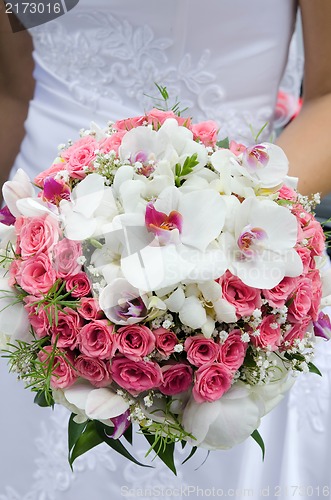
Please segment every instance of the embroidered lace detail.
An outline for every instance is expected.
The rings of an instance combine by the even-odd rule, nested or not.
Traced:
[[[58,20],[39,27],[32,30],[37,63],[55,78],[65,84],[73,99],[82,104],[93,108],[96,113],[105,106],[104,98],[124,105],[130,109],[142,110],[150,108],[153,103],[148,95],[156,95],[154,81],[166,86],[171,96],[179,97],[183,108],[188,107],[192,113],[195,121],[214,119],[221,127],[221,134],[245,142],[253,142],[252,128],[256,133],[271,118],[273,111],[272,106],[266,106],[259,110],[238,110],[228,102],[225,90],[210,70],[211,65],[211,52],[207,49],[196,56],[186,52],[175,65],[170,63],[170,57],[174,48],[174,42],[168,37],[155,37],[152,29],[148,25],[135,26],[108,13],[95,12],[78,14],[80,30],[72,31],[65,23]],[[264,131],[264,138],[270,138],[271,123]],[[221,74],[217,79],[221,81]]]
[[[89,471],[95,471],[99,468],[111,472],[116,471],[116,460],[115,453],[107,447],[100,446],[96,449],[91,450],[86,454],[78,458],[75,462],[73,472],[70,468],[67,457],[68,452],[67,437],[67,429],[69,414],[67,410],[63,407],[57,406],[50,419],[41,423],[41,431],[40,435],[35,442],[36,447],[35,452],[35,469],[29,490],[27,492],[28,485],[19,484],[20,488],[25,488],[25,492],[22,494],[12,485],[7,485],[2,493],[0,490],[0,500],[54,500],[62,498],[62,495],[73,488],[78,476]]]

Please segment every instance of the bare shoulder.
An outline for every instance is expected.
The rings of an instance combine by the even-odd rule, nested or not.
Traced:
[[[302,17],[305,52],[305,79],[304,84],[305,98],[309,99],[322,96],[331,92],[331,0],[299,0]]]
[[[33,57],[32,59],[33,43],[30,34],[26,31],[12,32],[11,26],[2,1],[0,1],[0,92],[6,92],[18,98],[25,99],[31,97],[31,93],[33,89],[34,83],[32,75],[33,69]]]

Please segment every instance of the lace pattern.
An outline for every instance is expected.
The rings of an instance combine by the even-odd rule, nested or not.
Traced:
[[[264,131],[263,138],[270,138],[271,121],[273,110],[272,104],[263,106],[258,110],[244,109],[228,102],[225,90],[211,70],[211,52],[207,48],[195,56],[190,53],[184,53],[177,65],[170,63],[170,53],[174,46],[174,41],[166,37],[156,37],[151,27],[146,25],[134,26],[126,20],[121,20],[108,13],[95,12],[79,14],[82,23],[89,25],[89,36],[82,30],[71,33],[64,24],[59,21],[48,22],[47,31],[43,25],[32,30],[34,40],[36,61],[44,69],[64,84],[74,100],[93,109],[98,114],[105,99],[139,110],[148,109],[153,103],[148,95],[155,95],[154,81],[166,86],[171,96],[180,96],[182,107],[192,110],[195,121],[214,119],[221,127],[221,135],[233,137],[242,142],[253,142],[253,136],[266,122],[270,124]]]

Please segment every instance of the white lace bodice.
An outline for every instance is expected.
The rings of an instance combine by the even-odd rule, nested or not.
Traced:
[[[153,0],[80,0],[79,5],[61,18],[31,30],[34,39],[37,83],[51,92],[53,87],[73,104],[82,104],[102,119],[123,117],[133,113],[139,114],[154,104],[147,95],[157,95],[154,82],[166,86],[171,96],[180,100],[182,108],[188,107],[190,113],[196,121],[214,118],[221,127],[221,133],[246,142],[252,142],[252,129],[257,132],[267,121],[270,127],[265,131],[266,137],[272,128],[273,112],[278,88],[287,60],[289,42],[293,31],[296,5],[295,0],[268,0],[268,6],[261,0],[231,0],[207,0],[202,6],[199,0],[169,0],[157,3]]]

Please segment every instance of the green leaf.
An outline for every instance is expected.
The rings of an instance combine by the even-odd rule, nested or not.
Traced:
[[[219,148],[229,149],[230,147],[230,145],[229,138],[227,137],[223,139],[218,141],[216,144]]]
[[[185,160],[181,170],[181,176],[185,176],[192,172],[194,168],[199,162],[199,161],[197,158],[197,153],[194,153],[191,157],[187,157]]]
[[[84,422],[79,424],[74,421],[74,417],[77,416],[73,413],[72,413],[69,420],[68,429],[68,445],[69,453],[71,452],[77,441],[81,435],[84,431],[87,425],[87,421]]]
[[[265,454],[265,447],[264,442],[262,437],[258,431],[259,430],[254,430],[252,434],[251,435],[252,437],[257,443],[260,447],[262,452],[262,459],[264,462]]]
[[[132,456],[119,439],[113,439],[107,436],[106,432],[107,426],[98,421],[94,421],[96,430],[101,440],[117,452],[137,465],[144,467],[152,467],[149,465],[141,463]]]
[[[73,448],[69,454],[69,461],[71,467],[77,458],[96,446],[103,442],[102,438],[96,430],[95,421],[89,421],[83,431],[78,438],[73,447]]]
[[[52,407],[54,404],[55,403],[51,400],[53,399],[47,399],[46,396],[45,391],[39,391],[36,395],[34,399],[34,403],[41,407]]]
[[[312,373],[314,373],[322,377],[322,374],[318,368],[311,362],[308,363],[309,371]]]
[[[132,446],[133,440],[133,435],[132,437],[133,431],[133,427],[134,426],[130,425],[123,434],[123,436]]]
[[[194,448],[193,446],[189,455],[187,457],[182,463],[182,465],[188,461],[196,452],[197,451],[197,447],[195,445]]]
[[[174,461],[174,453],[175,443],[173,442],[166,444],[162,444],[162,446],[158,447],[155,446],[155,437],[147,431],[142,430],[144,436],[151,446],[151,447],[157,455],[174,474],[177,475],[177,473]]]

